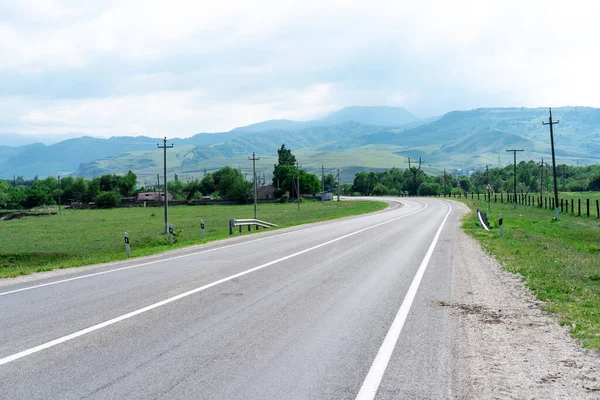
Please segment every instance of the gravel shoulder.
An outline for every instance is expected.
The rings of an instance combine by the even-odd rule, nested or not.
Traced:
[[[441,302],[438,306],[451,308],[453,328],[452,347],[452,397],[459,399],[600,399],[600,355],[595,351],[583,349],[569,334],[567,328],[560,326],[556,317],[543,311],[543,303],[536,299],[525,286],[520,276],[503,271],[500,265],[482,250],[477,241],[468,235],[459,227],[453,263],[452,299],[450,303]],[[468,210],[464,204],[452,203],[463,216]]]

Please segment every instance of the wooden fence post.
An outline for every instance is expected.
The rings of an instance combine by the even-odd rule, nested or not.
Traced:
[[[578,199],[578,216],[581,216],[581,199]]]
[[[587,216],[588,217],[590,217],[590,203],[589,199],[590,198],[586,199]]]
[[[575,211],[574,206],[574,199],[571,199],[571,212],[574,216]]]

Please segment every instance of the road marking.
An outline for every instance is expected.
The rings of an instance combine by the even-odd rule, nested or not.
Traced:
[[[244,271],[221,279],[145,307],[103,322],[73,333],[50,341],[31,348],[0,359],[0,366],[57,345],[117,323],[154,309],[168,304],[202,291],[237,278],[265,268],[277,263],[281,262],[344,239],[366,231],[398,220],[421,212],[428,208],[428,204],[424,203],[425,207],[414,212],[407,214],[370,226],[303,250]]]
[[[409,312],[423,276],[431,257],[445,223],[452,210],[452,206],[446,202],[446,204],[450,207],[437,232],[410,286],[398,312],[377,354],[356,398],[356,400],[372,400],[374,399],[395,347],[404,324]]]
[[[22,288],[0,293],[0,297],[11,294],[49,286],[92,277],[122,271],[159,263],[198,255],[239,246],[265,240],[275,237],[279,237],[317,228],[318,227],[312,227],[286,232],[261,238],[250,240],[239,243],[228,245],[186,254],[147,262],[100,272],[88,274],[76,277],[59,280],[37,285]]]

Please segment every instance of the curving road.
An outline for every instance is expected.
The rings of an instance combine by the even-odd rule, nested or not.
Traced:
[[[391,206],[383,212],[324,223],[246,236],[167,254],[100,267],[82,268],[28,279],[2,282],[0,289],[0,398],[31,399],[152,399],[374,399],[423,398],[442,399],[451,397],[452,362],[451,349],[452,323],[448,307],[435,307],[436,302],[450,300],[454,244],[459,221],[450,201],[426,199],[390,199]]]

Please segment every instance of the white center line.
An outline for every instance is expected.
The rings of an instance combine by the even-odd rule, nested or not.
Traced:
[[[0,366],[57,345],[125,320],[154,309],[168,304],[226,282],[251,273],[311,251],[366,231],[421,212],[428,208],[428,204],[424,203],[425,207],[414,212],[397,217],[356,231],[292,254],[241,272],[221,279],[150,305],[120,316],[103,322],[73,333],[50,341],[31,348],[0,359]]]
[[[404,324],[409,312],[423,276],[431,257],[445,223],[452,210],[451,204],[445,203],[450,207],[437,232],[410,286],[398,312],[384,340],[355,400],[372,400],[374,399],[401,332]]]

